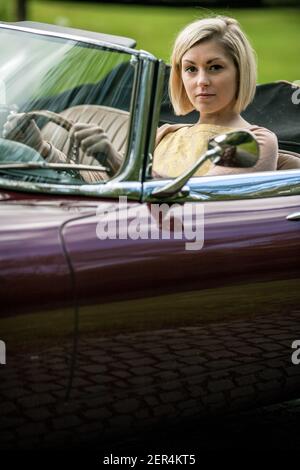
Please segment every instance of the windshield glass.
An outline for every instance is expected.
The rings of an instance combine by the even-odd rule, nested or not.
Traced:
[[[0,33],[1,46],[0,51],[0,178],[19,180],[24,181],[62,184],[96,184],[107,181],[119,172],[125,159],[127,148],[131,101],[133,90],[135,61],[130,54],[72,40],[39,35],[15,30],[3,29]],[[29,167],[29,163],[36,162],[39,168]],[[16,168],[16,163],[22,163],[21,168]]]

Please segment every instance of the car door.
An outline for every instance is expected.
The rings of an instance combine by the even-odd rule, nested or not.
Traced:
[[[60,234],[61,226],[72,216],[66,201],[44,199],[2,190],[0,207],[1,219],[0,239],[1,247],[0,267],[1,277],[0,296],[1,300],[0,331],[1,345],[5,344],[4,357],[0,355],[0,424],[1,448],[31,447],[37,445],[41,436],[47,436],[48,442],[54,437],[50,435],[54,423],[59,424],[64,403],[70,391],[70,384],[74,338],[74,318],[75,310],[71,274]]]
[[[73,385],[73,399],[86,407],[85,417],[92,430],[97,424],[103,431],[117,433],[125,429],[134,431],[151,423],[161,424],[168,417],[181,419],[186,416],[239,408],[253,404],[270,402],[290,396],[299,389],[299,371],[292,363],[292,344],[300,335],[299,320],[299,280],[300,224],[295,220],[287,220],[288,215],[299,213],[299,197],[297,193],[300,180],[298,172],[271,173],[235,177],[193,178],[190,182],[190,195],[172,200],[155,199],[151,193],[164,182],[151,181],[144,183],[143,203],[116,199],[99,203],[96,216],[68,223],[64,230],[64,238],[75,275],[78,310],[78,337],[76,370]]]
[[[192,178],[189,182],[190,195],[176,198],[184,206],[188,204],[201,205],[204,213],[204,242],[199,251],[194,251],[189,265],[179,284],[184,285],[184,278],[192,287],[187,303],[191,308],[191,316],[203,326],[202,331],[207,334],[203,346],[199,340],[199,352],[202,358],[206,358],[208,367],[205,372],[207,388],[200,393],[216,395],[212,400],[230,407],[253,401],[257,403],[279,399],[293,392],[297,394],[299,386],[299,370],[292,363],[292,344],[300,335],[298,319],[299,315],[299,283],[300,235],[299,212],[300,205],[299,188],[300,175],[297,171],[270,172],[229,177]],[[155,200],[151,196],[154,188],[162,187],[165,183],[153,181],[145,184],[145,200]],[[213,371],[219,374],[220,381],[214,379]]]

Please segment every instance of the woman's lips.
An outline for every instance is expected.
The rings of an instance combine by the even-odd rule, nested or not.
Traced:
[[[202,100],[208,99],[214,97],[215,95],[216,94],[204,93],[200,93],[196,95],[196,98],[198,98]]]

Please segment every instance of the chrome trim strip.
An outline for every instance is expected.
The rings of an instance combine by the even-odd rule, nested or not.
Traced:
[[[13,180],[8,180],[0,177],[0,190],[5,190],[47,194],[75,196],[85,196],[117,199],[120,196],[127,196],[129,200],[141,201],[142,185],[140,182],[109,182],[100,184],[66,185],[58,185],[43,183],[32,183]]]
[[[287,220],[292,221],[300,221],[300,212],[294,212],[290,214],[286,217]]]
[[[263,172],[229,176],[222,176],[200,177],[191,178],[187,184],[190,190],[190,194],[186,196],[179,194],[166,198],[161,198],[161,202],[196,202],[247,199],[300,195],[300,170],[284,170],[286,171],[268,172]],[[158,199],[150,195],[156,188],[165,186],[169,179],[147,181],[143,186],[143,201],[148,202],[158,202]]]

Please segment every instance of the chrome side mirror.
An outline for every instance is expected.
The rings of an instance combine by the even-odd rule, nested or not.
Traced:
[[[257,142],[251,133],[247,131],[235,131],[229,133],[218,135],[211,139],[208,144],[208,150],[213,149],[218,149],[218,146],[222,150],[218,152],[215,158],[209,158],[216,165],[235,168],[245,168],[254,166],[259,158],[259,150]]]
[[[192,167],[166,185],[162,188],[157,188],[152,192],[152,196],[159,197],[166,197],[171,196],[179,192],[186,183],[205,162],[209,160],[216,165],[235,168],[245,168],[254,166],[258,160],[259,156],[259,150],[258,143],[250,132],[246,130],[239,130],[230,132],[216,136],[209,141],[208,149],[196,162]]]

